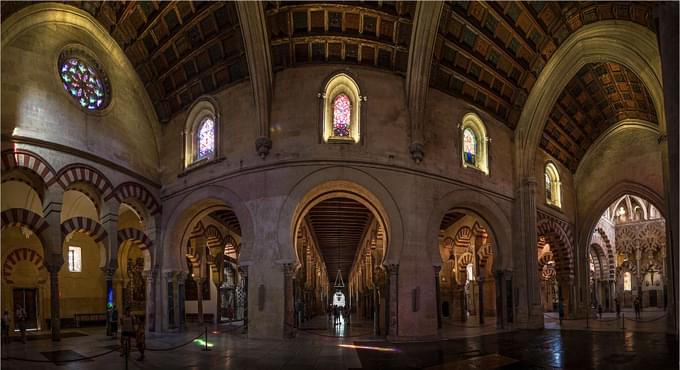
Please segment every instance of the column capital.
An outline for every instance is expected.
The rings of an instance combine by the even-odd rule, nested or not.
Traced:
[[[435,265],[436,266],[433,266],[434,273],[438,276],[440,272],[442,267],[439,265]]]

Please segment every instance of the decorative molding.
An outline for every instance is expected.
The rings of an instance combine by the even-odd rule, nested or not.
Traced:
[[[424,142],[423,133],[424,118],[430,79],[430,73],[432,69],[432,59],[439,21],[442,12],[443,4],[440,0],[439,1],[418,2],[416,6],[408,58],[408,66],[406,80],[406,90],[411,129],[411,143],[409,148],[412,158],[416,163],[420,163],[424,156],[423,146]]]
[[[64,145],[30,137],[2,134],[0,137],[2,141],[17,144],[31,145],[56,151],[94,162],[105,166],[145,183],[156,188],[161,188],[160,184],[123,166],[106,159],[82,150],[77,149]],[[25,150],[17,149],[16,152],[29,152]],[[3,171],[4,169],[4,156],[3,158]],[[51,172],[55,173],[52,168]]]

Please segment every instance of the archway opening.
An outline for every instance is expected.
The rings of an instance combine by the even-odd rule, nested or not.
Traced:
[[[494,276],[496,243],[489,227],[483,219],[474,213],[463,209],[452,209],[445,213],[440,223],[439,230],[439,251],[442,262],[438,284],[438,309],[443,330],[457,330],[464,326],[470,326],[475,327],[496,325],[497,313],[497,288]]]
[[[215,323],[247,320],[247,277],[239,263],[241,248],[241,227],[238,219],[232,208],[223,204],[205,207],[192,219],[182,240],[184,257],[187,271],[185,275],[177,275],[178,283],[184,286],[183,299],[180,303],[179,326],[183,325],[184,320],[191,322],[211,322]]]
[[[332,328],[333,334],[341,336],[361,334],[387,335],[387,274],[383,264],[388,244],[385,218],[375,205],[363,195],[342,189],[325,191],[304,203],[296,221],[295,244],[297,260],[293,292],[294,311],[293,326],[302,329]]]
[[[614,311],[631,310],[630,317],[635,316],[636,307],[643,311],[651,312],[665,310],[667,306],[667,298],[668,274],[666,260],[667,237],[665,220],[656,206],[646,199],[633,194],[625,194],[617,199],[605,209],[594,228],[590,240],[590,257],[593,263],[589,269],[589,305],[592,310]]]

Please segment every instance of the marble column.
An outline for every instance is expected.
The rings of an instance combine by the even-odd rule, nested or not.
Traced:
[[[398,291],[398,274],[399,264],[390,264],[389,267],[389,320],[388,335],[396,337],[398,334],[398,306],[399,302]]]
[[[283,264],[284,284],[284,296],[285,294],[284,303],[285,304],[284,311],[284,337],[295,337],[294,320],[294,314],[295,316],[294,308],[293,285],[293,279],[294,267],[292,263]]]
[[[156,299],[155,290],[155,285],[156,279],[158,274],[156,270],[150,270],[148,271],[144,271],[144,278],[146,283],[145,310],[145,329],[146,333],[155,331],[155,303]]]
[[[538,263],[536,253],[537,238],[536,231],[536,180],[532,177],[525,177],[520,180],[519,187],[516,191],[516,195],[514,207],[513,254],[513,262],[517,273],[512,282],[518,289],[517,315],[516,322],[522,328],[539,328],[543,326],[543,321],[538,274]]]
[[[244,327],[244,331],[246,331],[248,326],[248,306],[249,302],[248,295],[249,290],[248,269],[249,266],[241,266],[241,272],[243,280],[244,301],[243,314]]]
[[[441,266],[433,266],[434,271],[435,287],[436,299],[437,325],[438,329],[442,329],[442,322],[441,301],[441,297],[440,276]]]
[[[63,190],[55,184],[46,191],[43,212],[43,217],[49,226],[41,235],[41,239],[45,253],[45,259],[44,264],[49,272],[50,280],[50,287],[51,335],[53,341],[60,341],[60,309],[59,278],[58,274],[64,263],[63,252],[63,236],[61,232],[61,215],[63,194]]]
[[[167,318],[167,329],[175,329],[178,321],[176,317],[177,316],[176,303],[176,297],[174,280],[175,274],[174,272],[164,272],[164,283],[166,294],[166,303],[167,311],[164,313]]]
[[[61,264],[55,261],[51,261],[46,267],[49,272],[50,280],[50,304],[51,318],[50,322],[51,328],[51,337],[52,341],[60,341],[60,318],[59,285],[59,279],[58,275],[63,263],[63,258]]]
[[[187,272],[179,272],[176,274],[177,294],[177,313],[178,319],[177,323],[180,330],[186,330],[185,302],[185,283],[187,276]]]
[[[679,331],[678,316],[678,300],[680,296],[679,270],[680,226],[680,195],[678,191],[680,184],[680,124],[680,115],[678,107],[679,93],[679,26],[678,21],[680,5],[676,2],[664,2],[656,6],[655,13],[658,26],[657,34],[662,68],[666,133],[662,132],[659,141],[662,146],[662,158],[664,169],[664,197],[667,205],[666,220],[667,247],[666,260],[668,274],[667,305],[667,332],[677,336]]]
[[[478,286],[478,310],[479,325],[484,324],[484,282],[485,284],[484,278],[480,277],[479,276],[477,280]]]
[[[197,311],[198,323],[203,323],[204,319],[203,306],[203,284],[205,283],[206,279],[207,278],[200,276],[202,277],[194,278],[196,282],[197,286]]]
[[[109,313],[110,310],[113,310],[113,305],[115,304],[115,300],[113,282],[113,277],[116,270],[112,268],[106,267],[102,269],[104,271],[105,275],[106,312],[107,312],[106,321],[106,335],[109,336],[113,335],[110,319],[113,317]],[[110,303],[111,307],[108,307]]]

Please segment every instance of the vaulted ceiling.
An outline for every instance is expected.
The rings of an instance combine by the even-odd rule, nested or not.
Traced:
[[[445,1],[439,21],[432,59],[430,86],[450,95],[460,98],[489,113],[511,128],[515,128],[528,95],[545,65],[568,36],[585,25],[602,20],[622,20],[635,22],[653,30],[652,2],[579,2],[511,1],[505,2]],[[188,107],[198,96],[215,92],[247,78],[249,73],[235,2],[181,1],[160,2],[94,1],[68,1],[93,15],[111,34],[128,56],[146,87],[161,122],[165,122]],[[406,75],[417,3],[406,1],[312,1],[269,1],[263,3],[273,71],[296,66],[334,63],[366,66]],[[585,66],[565,90],[555,106],[544,131],[541,147],[573,171],[593,140],[610,125],[624,118],[640,118],[655,123],[654,109],[644,85],[626,67],[611,63]],[[2,1],[0,11],[3,19],[31,3]],[[435,18],[420,21],[438,22]]]
[[[308,213],[307,218],[326,265],[326,269],[330,279],[335,279],[338,269],[340,269],[345,282],[347,282],[355,256],[364,235],[371,222],[373,215],[365,206],[357,201],[347,198],[332,198],[321,202],[313,207]]]
[[[541,139],[540,146],[572,171],[575,171],[581,159],[595,139],[609,127],[617,122],[627,119],[638,119],[657,124],[656,111],[646,88],[636,75],[623,65],[612,63],[586,64],[574,77],[573,77],[557,100],[550,114]]]

